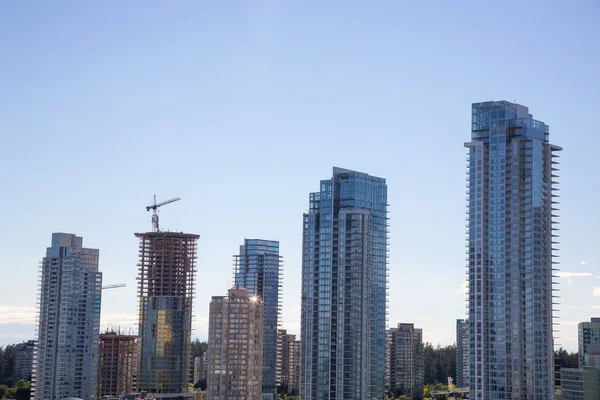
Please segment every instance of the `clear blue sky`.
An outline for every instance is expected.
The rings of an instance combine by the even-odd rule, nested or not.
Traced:
[[[103,293],[103,325],[133,326],[136,319],[137,242],[132,233],[151,229],[150,216],[144,208],[156,193],[159,200],[180,196],[183,201],[164,207],[161,213],[162,227],[200,234],[195,336],[206,338],[209,296],[225,294],[232,279],[232,257],[245,237],[280,240],[285,263],[283,320],[290,331],[299,333],[300,275],[302,213],[308,208],[308,192],[319,190],[319,180],[329,178],[334,165],[385,177],[388,181],[391,224],[391,283],[389,323],[412,322],[424,329],[425,340],[445,344],[454,343],[455,319],[465,315],[465,298],[460,289],[465,276],[465,143],[470,137],[470,104],[479,101],[510,100],[529,106],[534,117],[550,125],[552,142],[563,147],[561,187],[562,270],[584,276],[562,277],[562,344],[573,351],[576,346],[575,323],[600,314],[600,275],[598,199],[600,188],[598,160],[600,95],[600,4],[596,1],[571,2],[430,2],[426,1],[352,2],[114,2],[1,2],[0,7],[0,176],[2,184],[0,230],[0,345],[32,338],[38,264],[55,230],[83,235],[84,245],[100,249],[100,263],[105,283],[127,282],[128,287]]]

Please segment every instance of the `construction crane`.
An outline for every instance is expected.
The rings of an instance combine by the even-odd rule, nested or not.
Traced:
[[[120,283],[118,284],[114,284],[102,286],[101,290],[117,288],[126,287],[126,284],[124,283]]]
[[[181,200],[179,197],[174,198],[169,200],[158,203],[156,201],[156,195],[154,195],[154,204],[153,204],[146,206],[146,210],[148,211],[153,210],[152,220],[153,232],[159,232],[159,228],[158,207],[175,202]]]

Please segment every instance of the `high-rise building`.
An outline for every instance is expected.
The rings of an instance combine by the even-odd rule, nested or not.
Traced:
[[[98,366],[98,340],[100,320],[102,273],[98,272],[99,250],[83,247],[83,238],[73,234],[61,233],[52,233],[52,245],[47,250],[40,267],[39,317],[38,324],[38,339],[34,353],[32,384],[32,398],[39,400],[73,397],[87,400],[95,398]]]
[[[134,391],[137,371],[137,336],[121,334],[120,332],[110,331],[100,334],[99,352],[98,387],[98,398],[109,396],[116,397],[122,395],[131,395]]]
[[[600,344],[600,317],[593,317],[590,322],[582,322],[578,324],[578,344],[579,366],[580,368],[586,366],[585,357],[586,352],[587,354],[587,347],[591,344]]]
[[[288,339],[288,335],[286,329],[278,329],[277,335],[276,364],[276,384],[279,392],[284,384],[284,378],[285,368],[284,361],[287,354],[288,348],[287,343]]]
[[[299,378],[300,368],[301,346],[300,340],[296,340],[294,335],[290,334],[288,342],[288,352],[285,364],[286,375],[285,376],[285,381],[287,385],[287,392],[292,395],[298,395],[299,391]]]
[[[456,328],[456,383],[458,387],[468,387],[469,383],[469,324],[467,319],[457,319]]]
[[[181,393],[187,391],[190,371],[191,353],[191,334],[192,310],[196,270],[196,256],[198,235],[192,234],[160,231],[134,234],[140,239],[138,271],[139,289],[139,344],[140,350],[138,382],[138,390],[159,394]]]
[[[278,329],[277,354],[277,373],[276,378],[277,386],[280,390],[293,395],[297,395],[299,387],[299,379],[300,345],[300,341],[296,339],[296,335],[292,334],[288,334],[286,330]]]
[[[209,335],[207,391],[207,398],[213,400],[261,400],[263,354],[262,347],[263,302],[258,296],[249,296],[247,288],[233,288],[228,291],[228,296],[213,296],[210,304],[209,321]]]
[[[36,344],[36,340],[29,340],[29,341],[18,344],[15,349],[16,354],[15,357],[14,383],[16,384],[19,380],[31,381],[32,376],[33,360],[34,349]]]
[[[390,393],[396,396],[405,395],[413,399],[422,399],[424,386],[424,349],[422,339],[422,329],[416,329],[412,323],[399,323],[397,328],[392,328],[387,331],[387,341],[388,347],[386,351],[389,364],[386,366],[389,370],[389,387]]]
[[[276,392],[276,366],[277,329],[279,318],[281,293],[281,276],[282,258],[279,254],[279,242],[275,241],[256,239],[245,239],[244,244],[240,246],[239,255],[234,255],[234,271],[235,287],[246,287],[250,296],[257,296],[262,299],[264,306],[263,339],[263,356],[262,389],[263,398],[267,398],[270,393],[274,399]]]
[[[385,179],[346,169],[333,168],[333,178],[320,181],[320,192],[310,193],[309,212],[303,215],[302,289],[301,298],[301,353],[300,396],[303,400],[382,399],[385,391],[385,330],[386,326],[388,225],[387,220],[387,188]]]
[[[468,230],[467,259],[469,286],[470,394],[474,400],[517,399],[550,399],[553,395],[553,316],[552,307],[554,250],[557,234],[555,214],[557,207],[557,153],[561,148],[549,143],[549,127],[542,122],[534,120],[527,107],[504,101],[492,101],[472,104],[472,125],[471,142],[467,143]]]

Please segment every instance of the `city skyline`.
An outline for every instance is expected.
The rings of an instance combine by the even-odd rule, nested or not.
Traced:
[[[464,151],[462,144],[468,134],[471,102],[503,99],[527,105],[552,128],[553,140],[563,146],[561,180],[561,344],[572,351],[577,350],[577,324],[597,314],[600,303],[599,258],[594,247],[600,240],[595,205],[600,185],[594,161],[600,138],[593,130],[595,110],[599,109],[598,52],[597,4],[582,1],[576,8],[555,4],[507,6],[495,4],[451,7],[437,3],[435,13],[426,5],[385,5],[379,10],[358,6],[335,7],[323,4],[316,16],[294,5],[190,8],[169,9],[157,4],[144,9],[123,5],[117,11],[101,5],[80,5],[74,8],[41,6],[35,10],[20,4],[2,5],[1,37],[11,38],[2,70],[8,95],[2,98],[1,149],[8,149],[0,159],[0,171],[6,191],[0,218],[8,228],[0,237],[8,251],[0,253],[0,279],[12,282],[15,270],[33,278],[16,280],[0,294],[0,346],[34,338],[36,288],[34,278],[49,232],[77,232],[101,251],[100,267],[106,284],[126,282],[128,288],[104,292],[101,327],[136,325],[136,241],[129,232],[150,230],[150,216],[144,209],[155,192],[161,200],[181,195],[183,201],[160,212],[163,228],[201,233],[193,336],[206,339],[209,296],[226,291],[231,284],[230,253],[243,237],[268,237],[279,241],[286,259],[282,327],[299,335],[301,235],[297,226],[306,207],[305,194],[333,165],[387,177],[393,230],[390,239],[390,321],[412,321],[424,330],[424,341],[454,343],[456,318],[466,317],[461,289],[464,279]],[[386,143],[377,155],[369,154],[356,141]],[[553,28],[551,33],[528,19],[533,14]],[[140,172],[152,163],[160,166],[152,175]],[[221,27],[214,22],[226,16],[233,26]],[[518,64],[498,54],[520,54]],[[261,179],[242,180],[241,170]],[[422,298],[419,304],[407,304],[405,298]],[[312,45],[319,38],[328,38],[323,47]],[[214,37],[226,41],[228,50],[214,42]],[[240,202],[241,193],[250,193],[248,201]],[[419,26],[424,17],[433,24]],[[561,61],[548,66],[550,57]]]

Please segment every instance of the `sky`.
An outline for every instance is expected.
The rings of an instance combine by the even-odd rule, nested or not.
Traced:
[[[562,147],[560,189],[561,266],[558,346],[577,350],[577,323],[600,314],[600,223],[597,209],[600,192],[598,112],[600,108],[600,2],[585,0],[576,2],[544,1],[469,2],[465,1],[299,2],[269,1],[197,2],[193,1],[15,2],[0,2],[0,178],[3,186],[0,198],[0,346],[34,338],[38,267],[53,232],[72,232],[84,237],[84,246],[100,249],[100,266],[105,284],[125,283],[128,287],[103,291],[101,328],[118,326],[135,331],[138,242],[133,233],[151,231],[151,215],[145,209],[155,193],[159,201],[179,196],[183,200],[160,209],[161,228],[200,234],[193,338],[207,339],[209,298],[225,294],[232,281],[232,258],[245,238],[279,239],[284,263],[282,327],[299,334],[302,214],[308,210],[308,193],[319,190],[319,180],[331,178],[333,165],[387,178],[390,219],[390,301],[388,325],[411,321],[424,330],[424,340],[445,345],[455,342],[455,320],[466,316],[465,265],[466,150],[463,143],[470,140],[470,108],[473,101],[508,100],[528,106],[535,118],[549,124],[551,142]]]

